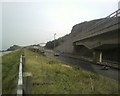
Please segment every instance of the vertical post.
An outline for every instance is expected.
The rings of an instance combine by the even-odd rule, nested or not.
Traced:
[[[25,56],[23,54],[22,59],[23,62],[22,63],[23,69],[23,73],[25,70]]]
[[[24,78],[24,92],[25,94],[29,94],[30,96],[32,89],[32,74],[31,73],[25,72],[23,76]]]
[[[99,62],[102,63],[102,54],[103,56],[102,50],[100,53]]]

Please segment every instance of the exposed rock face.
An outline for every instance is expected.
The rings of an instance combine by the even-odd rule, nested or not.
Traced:
[[[79,38],[78,34],[79,35],[82,33],[86,32],[88,29],[99,21],[103,19],[98,19],[96,20],[88,21],[84,22],[74,25],[72,29],[70,34],[66,36],[61,38],[62,39],[65,41],[63,42],[58,46],[57,45],[56,50],[63,52],[69,53],[73,53],[74,49],[73,48],[73,41],[77,39],[75,38]]]
[[[87,21],[74,25],[72,29],[70,34],[72,35],[76,35],[82,33],[80,32],[84,32],[88,29],[99,21],[103,19],[95,19],[97,20]]]

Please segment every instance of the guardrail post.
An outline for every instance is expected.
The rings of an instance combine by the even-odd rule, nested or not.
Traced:
[[[24,94],[31,94],[32,88],[32,74],[29,72],[24,72],[23,76],[24,88]]]
[[[23,72],[25,72],[25,56],[23,54],[22,58],[23,68]]]

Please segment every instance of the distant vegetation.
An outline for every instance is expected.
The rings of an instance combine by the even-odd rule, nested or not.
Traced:
[[[47,42],[48,43],[44,46],[48,49],[54,49],[54,42],[55,42],[55,46],[56,48],[59,44],[58,40],[54,40],[56,41],[51,41]]]
[[[45,46],[47,49],[53,49],[54,47],[54,43],[55,41],[55,48],[61,44],[66,40],[67,40],[68,35],[66,35],[62,37],[57,39],[54,41],[54,40],[52,41],[48,41]]]
[[[20,46],[16,45],[15,45],[11,46],[11,47],[6,50],[8,51],[13,51],[20,48]]]
[[[45,47],[48,49],[53,49],[54,47],[54,41],[50,41],[46,43]]]

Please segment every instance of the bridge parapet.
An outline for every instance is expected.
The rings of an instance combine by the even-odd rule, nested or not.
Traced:
[[[114,30],[118,29],[119,26],[117,25],[120,24],[120,20],[117,19],[120,19],[120,9],[116,11],[111,14],[105,18],[104,18],[98,22],[94,25],[83,32],[82,32],[75,38],[74,42],[82,40],[88,38],[101,34]]]
[[[114,30],[118,29],[118,25],[120,22],[118,22],[118,17],[113,17],[111,18],[105,18],[105,21],[94,28],[90,30],[86,33],[84,38],[81,39],[87,38],[101,34]],[[107,31],[103,31],[106,30],[107,29]]]

